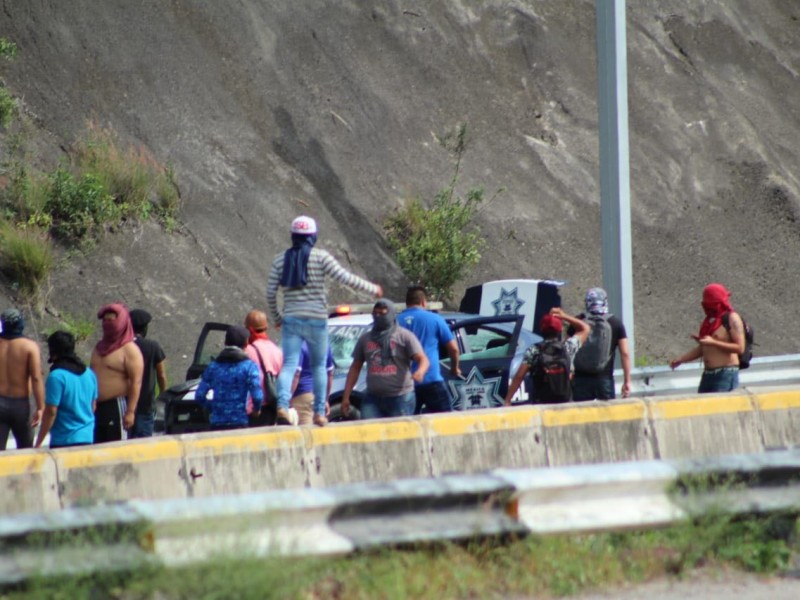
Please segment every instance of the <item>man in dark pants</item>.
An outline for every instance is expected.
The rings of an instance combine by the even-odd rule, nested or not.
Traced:
[[[631,384],[631,363],[626,330],[621,320],[608,312],[608,294],[601,288],[592,288],[587,291],[585,298],[586,312],[579,314],[578,318],[587,322],[592,326],[589,337],[575,357],[574,363],[573,394],[573,401],[598,400],[610,400],[615,398],[615,387],[613,374],[616,349],[619,349],[624,377],[621,393],[623,398],[629,397]]]
[[[16,309],[9,309],[0,314],[0,450],[5,450],[9,432],[13,432],[17,448],[30,448],[33,444],[32,428],[39,424],[44,410],[44,390],[39,345],[23,335],[24,321],[22,313]],[[36,403],[36,410],[32,414],[29,397],[32,390]]]
[[[399,325],[413,332],[418,338],[429,361],[430,367],[420,383],[415,383],[416,406],[414,414],[427,413],[447,412],[452,409],[449,395],[442,376],[439,363],[439,346],[445,346],[450,359],[450,373],[457,377],[461,375],[459,364],[460,355],[457,343],[449,327],[442,317],[435,313],[427,310],[427,299],[425,289],[419,285],[408,289],[406,297],[406,309],[398,315],[397,320]],[[417,365],[413,364],[413,369],[417,370]]]
[[[147,311],[140,309],[135,309],[130,312],[131,322],[135,336],[134,341],[141,351],[143,357],[144,365],[141,390],[136,408],[134,425],[128,433],[128,438],[152,437],[155,419],[155,410],[156,382],[159,392],[163,392],[167,387],[165,368],[165,353],[158,342],[147,338],[148,323],[153,319]]]

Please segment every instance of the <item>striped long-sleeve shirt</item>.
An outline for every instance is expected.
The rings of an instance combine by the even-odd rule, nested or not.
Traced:
[[[327,319],[328,314],[327,299],[327,291],[325,287],[325,277],[327,276],[355,290],[365,292],[375,296],[378,291],[378,286],[345,270],[334,257],[324,250],[312,248],[308,263],[308,280],[306,286],[291,288],[285,288],[283,294],[283,314],[278,313],[277,294],[283,270],[285,251],[278,254],[273,261],[267,285],[267,299],[270,318],[275,325],[280,324],[284,316],[318,319]]]

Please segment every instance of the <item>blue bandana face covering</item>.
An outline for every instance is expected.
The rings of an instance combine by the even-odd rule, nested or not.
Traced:
[[[312,247],[315,245],[317,238],[316,234],[292,234],[292,247],[285,252],[283,270],[280,282],[283,287],[292,288],[306,286],[308,278],[308,270],[307,266]]]

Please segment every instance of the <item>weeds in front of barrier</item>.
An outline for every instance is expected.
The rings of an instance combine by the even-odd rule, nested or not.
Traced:
[[[0,595],[1,599],[15,600],[49,598],[66,600],[72,598],[174,599],[235,598],[243,599],[288,598],[311,600],[508,597],[512,596],[565,597],[589,590],[613,588],[624,583],[638,583],[665,576],[682,577],[698,568],[725,569],[733,568],[760,573],[772,573],[787,567],[798,547],[798,519],[796,514],[738,518],[715,514],[664,529],[620,533],[474,540],[462,543],[435,543],[400,549],[381,549],[345,557],[313,558],[218,559],[194,566],[176,569],[146,567],[137,571],[35,581]]]

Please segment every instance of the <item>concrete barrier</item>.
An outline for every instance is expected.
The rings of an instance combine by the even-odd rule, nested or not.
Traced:
[[[420,418],[430,458],[430,475],[435,476],[451,473],[477,473],[499,465],[511,468],[527,468],[548,466],[544,440],[541,407],[524,406],[505,410],[489,409],[459,412],[442,415],[428,415]]]
[[[778,389],[765,389],[754,395],[754,404],[759,413],[763,435],[763,445],[765,449],[782,448],[800,446],[800,394],[796,390]]]
[[[658,447],[657,456],[665,459],[757,453],[764,449],[760,428],[759,417],[752,397],[746,394],[731,393],[693,398],[666,399],[647,402]],[[796,429],[795,436],[800,435],[800,429]]]
[[[319,487],[366,481],[386,482],[402,478],[426,476],[430,475],[430,463],[419,419],[400,418],[395,419],[368,421],[358,424],[335,424],[322,428],[304,428],[309,441],[307,460],[310,467],[309,481],[313,487]]]
[[[135,440],[91,446],[61,449],[48,452],[55,463],[58,476],[58,494],[61,506],[67,507],[140,498],[161,499],[190,496],[185,479],[181,475],[183,444],[178,438],[160,437],[147,440]]]
[[[635,399],[550,406],[530,406],[362,422],[332,424],[324,428],[267,428],[163,437],[72,449],[15,451],[0,454],[0,511],[4,514],[63,508],[101,502],[216,496],[289,488],[318,487],[369,481],[381,482],[454,473],[476,473],[495,468],[524,468],[689,457],[704,457],[735,453],[752,453],[800,445],[800,389],[783,388],[761,389],[718,395]]]
[[[7,514],[23,512],[43,512],[61,509],[58,476],[55,462],[52,456],[44,452],[33,450],[20,450],[15,452],[8,451],[0,454],[0,514]]]
[[[617,402],[598,402],[557,405],[543,409],[542,419],[549,466],[557,466],[592,463],[648,460],[656,457],[652,440],[652,432],[648,422],[646,405],[640,400],[622,400]]]
[[[309,486],[306,432],[298,428],[281,427],[277,428],[262,428],[175,436],[183,447],[183,460],[178,474],[185,487],[185,496],[198,497],[238,494],[262,490]]]

